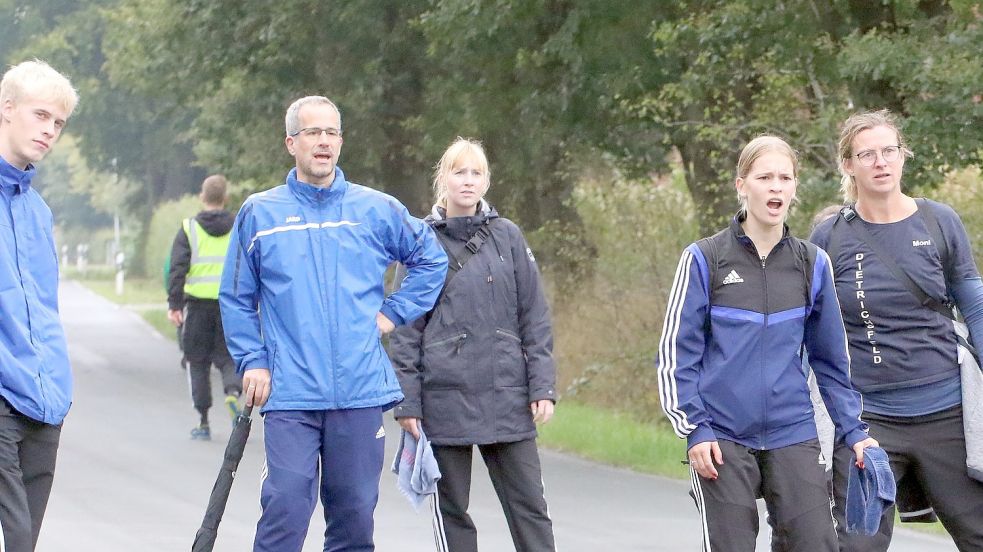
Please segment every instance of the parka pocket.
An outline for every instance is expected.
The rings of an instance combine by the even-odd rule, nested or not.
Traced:
[[[423,349],[424,386],[442,388],[459,388],[467,386],[466,363],[461,352],[462,348],[469,335],[466,332],[424,343]]]
[[[495,330],[494,352],[495,356],[495,388],[510,387],[528,387],[528,380],[525,357],[522,347],[521,339],[512,332],[500,328]]]

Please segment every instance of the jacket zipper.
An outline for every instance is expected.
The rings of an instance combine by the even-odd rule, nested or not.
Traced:
[[[507,331],[499,329],[496,329],[496,333],[518,342],[521,343],[521,339],[517,336]]]
[[[424,348],[430,348],[452,342],[457,341],[455,349],[455,355],[459,352],[462,342],[468,337],[468,333],[463,333],[438,340],[430,343],[425,344]]]
[[[765,354],[764,345],[767,334],[768,318],[769,309],[767,275],[766,265],[767,257],[762,255],[760,258],[761,265],[764,305],[764,318],[761,331],[762,335],[759,341],[760,352],[759,356],[760,362],[761,389],[765,391],[763,395],[764,408],[763,412],[759,448],[763,451],[767,433],[768,418],[769,406],[769,396],[767,387],[765,385],[765,368],[764,364]],[[774,253],[776,245],[772,250]],[[756,255],[757,251],[755,247]]]
[[[323,283],[320,287],[322,314],[327,317],[330,329],[332,348],[332,363],[335,369],[331,370],[332,374],[332,397],[336,404],[339,400],[339,385],[338,380],[339,376],[338,337],[338,332],[336,312],[328,312],[329,307],[328,294],[334,290],[335,286],[327,285],[326,278],[328,276],[325,264],[324,243],[323,234],[319,231],[314,234],[316,243],[315,253],[320,264],[321,276],[319,280]],[[315,191],[315,202],[317,206],[318,220],[315,222],[319,224],[324,221],[324,190],[319,189]],[[337,302],[331,302],[331,306],[337,309]]]

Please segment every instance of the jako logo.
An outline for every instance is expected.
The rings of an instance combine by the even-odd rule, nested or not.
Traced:
[[[926,246],[931,245],[931,240],[914,240],[912,241],[912,245],[913,247]]]
[[[287,223],[300,222],[301,218],[298,216],[290,216],[288,217],[287,217],[285,222]]]

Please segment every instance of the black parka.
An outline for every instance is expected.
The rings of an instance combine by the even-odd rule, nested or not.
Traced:
[[[550,315],[535,259],[518,227],[488,207],[476,216],[445,219],[443,209],[436,208],[426,220],[442,238],[451,255],[459,258],[465,244],[483,224],[487,224],[491,235],[450,281],[434,310],[411,325],[399,327],[390,338],[390,354],[406,399],[395,408],[395,417],[419,417],[429,439],[436,445],[458,445],[512,442],[537,436],[529,404],[544,399],[555,400],[555,366],[552,353],[552,329]]]

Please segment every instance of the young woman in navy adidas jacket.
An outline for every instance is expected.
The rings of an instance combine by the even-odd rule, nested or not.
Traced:
[[[758,524],[755,497],[764,496],[778,549],[815,552],[836,550],[836,540],[808,385],[801,354],[805,348],[840,439],[853,449],[857,463],[862,466],[863,448],[876,445],[859,418],[861,401],[849,382],[849,361],[840,311],[826,254],[811,244],[790,236],[784,223],[797,186],[797,155],[785,141],[769,135],[753,139],[741,152],[737,166],[736,188],[742,207],[729,227],[684,249],[671,290],[657,359],[661,404],[677,435],[687,439],[693,492],[702,519],[704,550],[754,551]]]
[[[502,217],[482,198],[490,185],[488,162],[480,142],[459,138],[444,152],[434,176],[435,205],[428,219],[451,262],[443,292],[432,312],[410,325],[401,327],[391,337],[390,352],[405,398],[393,411],[402,428],[416,436],[422,423],[441,472],[434,511],[437,552],[477,552],[477,531],[468,511],[473,450],[477,446],[500,500],[517,552],[549,552],[555,550],[553,530],[546,503],[536,439],[536,423],[545,423],[552,417],[555,397],[555,368],[552,352],[552,324],[537,265],[519,227]],[[473,256],[466,255],[470,243]]]
[[[850,349],[852,382],[863,395],[863,418],[888,454],[898,487],[898,505],[905,503],[904,493],[927,499],[960,550],[983,550],[983,484],[967,474],[960,375],[955,332],[951,320],[921,303],[857,232],[864,231],[925,294],[944,304],[950,296],[965,318],[978,349],[983,340],[983,287],[965,228],[952,207],[933,201],[913,199],[901,190],[905,158],[912,156],[897,122],[887,110],[854,114],[843,124],[838,145],[844,200],[853,205],[853,223],[841,215],[817,225],[810,240],[829,251]],[[840,533],[840,547],[843,552],[881,552],[888,549],[893,531],[894,507],[881,518],[879,534],[869,536]],[[850,452],[838,446],[834,451],[835,516],[842,521]]]

